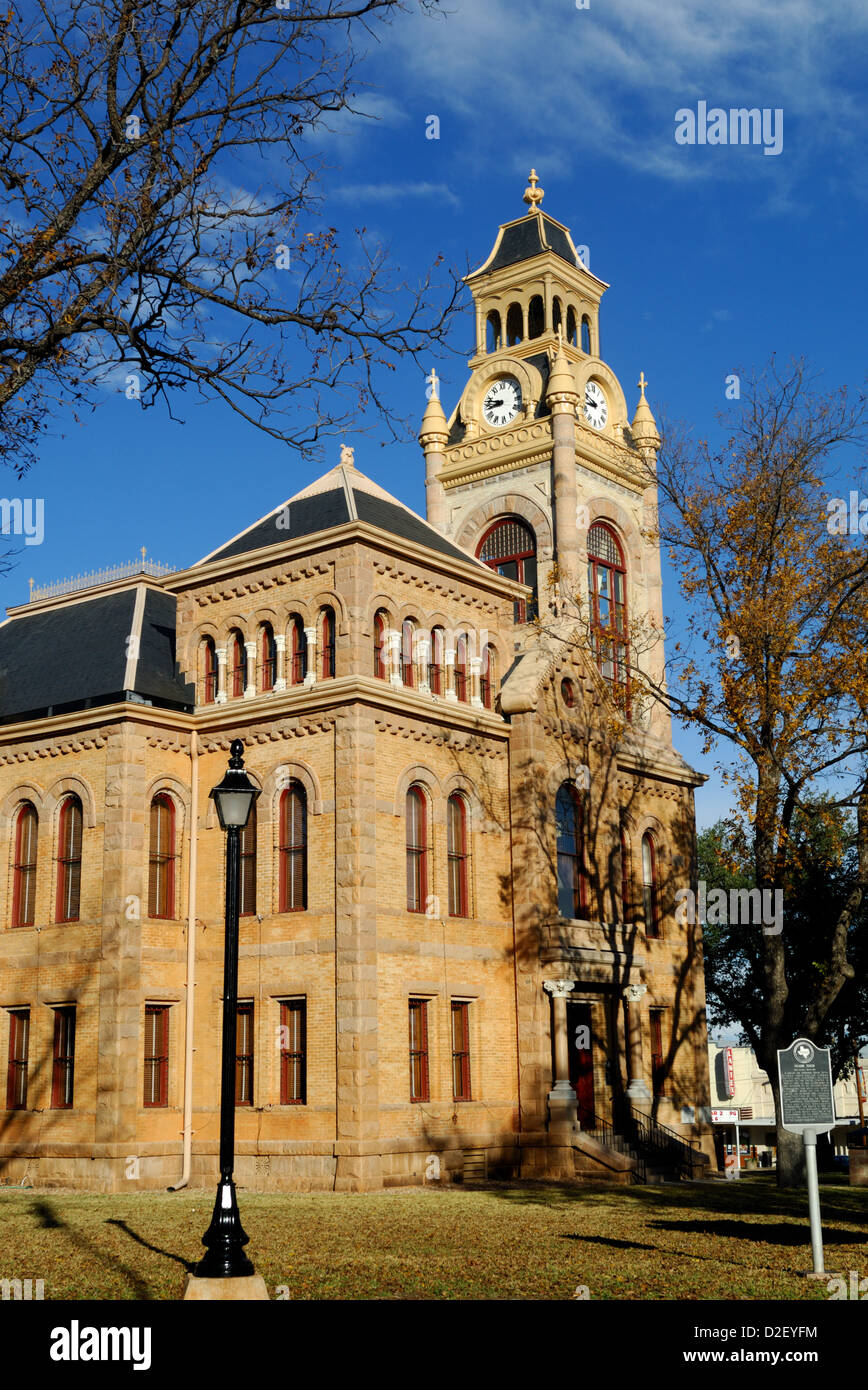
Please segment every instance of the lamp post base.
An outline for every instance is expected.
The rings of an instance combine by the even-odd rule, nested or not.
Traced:
[[[205,1278],[188,1274],[182,1301],[247,1301],[251,1300],[270,1301],[268,1292],[263,1276],[255,1274],[241,1277]]]
[[[203,1238],[207,1252],[195,1270],[197,1279],[222,1280],[245,1278],[255,1274],[254,1266],[242,1249],[250,1241],[241,1224],[237,1202],[235,1185],[231,1178],[223,1177],[219,1183],[211,1223]]]

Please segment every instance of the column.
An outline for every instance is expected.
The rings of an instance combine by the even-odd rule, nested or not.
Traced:
[[[469,660],[470,674],[470,704],[477,708],[483,708],[483,704],[480,693],[481,685],[480,683],[482,662],[480,657],[474,657]]]
[[[316,682],[317,644],[317,626],[304,627],[306,644],[307,669],[303,684],[307,687],[313,686]]]
[[[553,1089],[548,1095],[550,1129],[574,1128],[578,1126],[576,1093],[569,1080],[569,1063],[566,1002],[575,982],[567,980],[545,980],[542,985],[552,1000],[552,1026],[554,1038],[555,1068],[555,1079]]]
[[[640,1002],[648,987],[642,983],[626,986],[623,993],[627,1011],[627,1057],[628,1079],[627,1095],[629,1099],[651,1100],[651,1095],[643,1076],[642,1049],[642,1028]]]
[[[457,702],[457,693],[455,687],[455,651],[454,647],[444,649],[444,696],[446,700]]]
[[[416,660],[419,673],[419,692],[424,695],[431,695],[431,690],[428,678],[428,669],[431,645],[431,639],[426,635],[419,633],[416,645]]]
[[[286,689],[285,663],[286,649],[286,638],[284,634],[275,634],[276,658],[276,676],[274,686],[275,691],[282,691]]]
[[[244,643],[246,656],[246,683],[244,691],[244,698],[253,698],[256,694],[256,678],[255,673],[256,651],[256,641],[247,641]]]
[[[226,681],[227,667],[227,647],[216,647],[216,653],[218,664],[218,686],[215,699],[215,703],[221,704],[227,701]]]

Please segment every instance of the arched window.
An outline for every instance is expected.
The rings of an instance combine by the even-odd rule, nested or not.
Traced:
[[[406,618],[402,624],[401,647],[401,670],[403,683],[406,687],[413,688],[415,684],[415,656],[414,647],[416,626],[414,618]]]
[[[321,625],[321,666],[323,679],[334,678],[336,671],[335,659],[336,629],[336,622],[334,608],[327,607],[323,610]]]
[[[563,783],[558,793],[556,803],[558,912],[562,917],[576,919],[584,917],[587,910],[587,897],[584,868],[583,821],[582,807],[575,789],[571,783]]]
[[[647,831],[642,838],[643,909],[646,937],[659,938],[659,898],[657,876],[657,857],[653,836]]]
[[[376,678],[387,679],[389,674],[388,669],[388,653],[386,636],[388,627],[388,619],[386,614],[382,609],[375,614],[374,625],[374,674]]]
[[[300,782],[292,781],[282,795],[280,806],[280,857],[279,912],[304,911],[307,905],[307,812],[306,793]]]
[[[577,346],[577,317],[575,309],[569,305],[567,312],[566,337],[567,341],[573,346]]]
[[[622,911],[622,921],[626,923],[631,922],[633,917],[632,868],[628,837],[625,829],[622,825],[620,832],[621,901]]]
[[[445,637],[444,630],[440,627],[434,627],[431,632],[428,668],[428,683],[432,694],[440,696],[443,694],[443,671],[445,644]]]
[[[448,910],[450,916],[461,917],[468,916],[467,862],[468,858],[467,839],[467,810],[465,800],[460,794],[454,793],[449,797],[447,805],[447,856],[448,878]]]
[[[590,356],[591,350],[591,344],[590,321],[587,315],[583,315],[581,322],[581,350]]]
[[[545,330],[545,320],[544,303],[542,297],[535,294],[529,301],[528,310],[528,338],[533,339],[541,336]]]
[[[12,927],[34,925],[35,916],[36,876],[38,835],[38,814],[31,802],[24,802],[18,812],[15,836],[15,857],[13,869],[13,892]]]
[[[498,350],[501,345],[501,317],[499,311],[493,310],[488,313],[486,321],[486,352],[490,354]]]
[[[290,660],[291,684],[298,685],[304,682],[307,672],[307,644],[302,617],[296,615],[291,621],[290,636]]]
[[[246,681],[246,652],[243,635],[237,630],[231,634],[229,649],[229,657],[231,690],[232,698],[238,698],[243,697]]]
[[[466,702],[468,698],[468,675],[467,671],[468,655],[468,646],[466,634],[459,634],[456,640],[454,668],[454,679],[455,693],[458,700]]]
[[[626,597],[626,568],[620,544],[613,530],[606,523],[596,522],[589,528],[587,540],[588,556],[588,585],[590,604],[591,638],[596,661],[601,674],[616,688],[625,691],[628,675],[627,614]]]
[[[496,521],[484,535],[477,550],[478,558],[499,574],[531,586],[533,590],[533,598],[529,601],[517,601],[514,606],[514,621],[519,622],[531,621],[536,615],[537,601],[537,576],[536,543],[534,532],[523,520],[510,516]]]
[[[160,793],[152,799],[150,815],[149,892],[148,916],[152,918],[175,918],[176,847],[175,824],[175,808],[171,797],[164,793]]]
[[[555,295],[553,300],[552,311],[552,331],[556,333],[558,328],[563,322],[563,308],[561,299]]]
[[[277,662],[277,648],[271,623],[267,623],[262,626],[260,638],[261,664],[261,691],[265,693],[273,690],[276,678]]]
[[[406,794],[406,855],[407,909],[412,912],[421,913],[425,911],[428,888],[427,841],[427,808],[425,795],[419,786],[412,786]]]
[[[216,646],[213,638],[207,637],[203,644],[203,703],[207,704],[215,702],[218,686],[218,666],[216,652]]]
[[[568,708],[574,708],[576,700],[575,686],[573,681],[569,678],[564,677],[561,681],[561,694],[564,704]]]
[[[506,325],[507,347],[520,343],[523,338],[523,317],[522,308],[519,303],[513,303],[508,308]]]
[[[63,801],[60,811],[58,830],[58,866],[56,920],[61,923],[79,920],[80,899],[83,815],[81,800],[72,794]]]
[[[484,707],[488,709],[493,709],[494,657],[494,648],[488,643],[484,648],[481,655],[480,680],[480,698]]]
[[[239,912],[243,916],[256,914],[257,819],[256,803],[254,799],[246,824],[241,831],[240,840],[240,903]]]

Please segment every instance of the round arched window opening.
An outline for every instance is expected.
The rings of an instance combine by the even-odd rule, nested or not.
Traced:
[[[536,540],[533,530],[521,519],[511,516],[496,521],[484,535],[477,549],[478,558],[500,575],[529,585],[534,593],[530,600],[517,600],[514,605],[514,622],[531,621],[537,615],[537,573]]]
[[[575,695],[575,687],[573,681],[568,678],[564,678],[561,682],[561,693],[564,704],[569,708],[573,708],[576,702]]]

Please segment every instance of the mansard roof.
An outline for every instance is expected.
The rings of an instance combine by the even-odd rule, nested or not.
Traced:
[[[473,564],[480,563],[468,552],[458,547],[404,504],[376,484],[352,464],[343,462],[288,499],[230,541],[201,559],[198,564],[210,563],[239,556],[286,541],[292,541],[355,521],[367,523],[403,540],[426,547],[450,558]]]
[[[8,723],[124,701],[188,710],[194,708],[194,688],[182,682],[175,661],[175,596],[148,585],[135,585],[86,598],[76,596],[29,609],[18,609],[0,628],[0,722]]]

